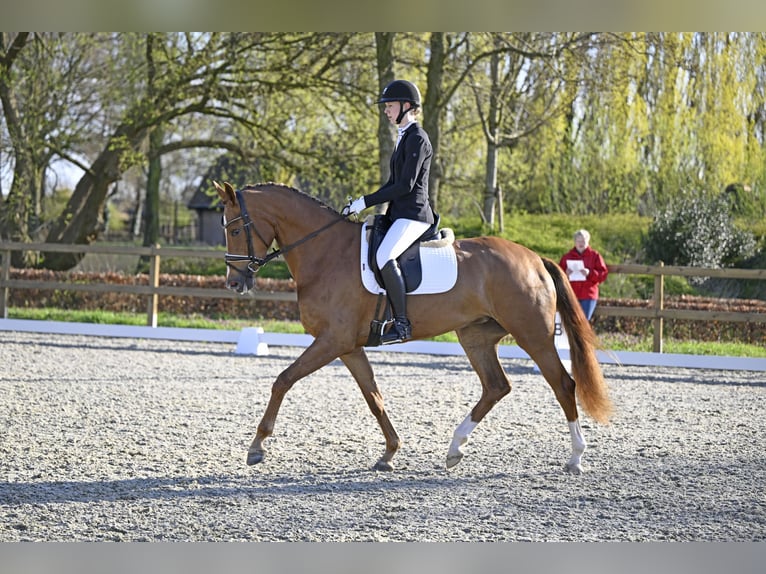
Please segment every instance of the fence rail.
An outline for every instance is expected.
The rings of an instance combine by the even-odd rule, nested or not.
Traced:
[[[7,318],[9,294],[10,289],[44,289],[136,294],[147,296],[147,325],[157,327],[159,295],[230,299],[242,296],[225,289],[212,289],[188,287],[160,286],[159,281],[162,258],[197,258],[210,259],[223,257],[221,250],[154,246],[146,247],[114,246],[105,244],[83,245],[7,242],[0,242],[0,317]],[[149,261],[149,285],[94,284],[10,279],[11,255],[13,251],[19,251],[117,254],[147,257]],[[610,274],[642,275],[654,275],[654,290],[650,308],[641,308],[599,305],[595,313],[600,316],[652,318],[654,330],[653,352],[662,353],[663,323],[665,319],[698,320],[729,322],[749,322],[766,323],[766,313],[750,313],[676,309],[665,309],[664,278],[668,276],[699,277],[716,277],[734,279],[766,280],[766,269],[721,269],[668,266],[661,264],[653,266],[630,264],[608,265]],[[297,301],[296,292],[273,292],[258,290],[250,293],[252,299],[267,301]]]
[[[766,269],[730,269],[671,266],[666,266],[661,261],[658,265],[652,266],[633,264],[624,264],[608,265],[609,274],[654,275],[654,286],[651,308],[642,308],[607,306],[600,305],[595,312],[602,316],[621,316],[653,318],[653,352],[663,353],[663,332],[665,319],[698,320],[733,322],[749,322],[766,323],[766,313],[729,312],[680,309],[665,309],[664,280],[665,276],[702,277],[712,277],[734,279],[743,279],[766,280]]]

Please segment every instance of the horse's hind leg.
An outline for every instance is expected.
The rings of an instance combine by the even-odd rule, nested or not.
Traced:
[[[377,420],[385,437],[386,445],[384,455],[375,463],[374,470],[393,471],[392,460],[400,446],[400,440],[384,408],[383,398],[376,384],[371,366],[363,348],[358,348],[353,352],[340,357],[354,377],[372,413]]]
[[[587,445],[582,433],[579,421],[575,395],[575,382],[563,366],[554,346],[550,345],[543,350],[538,351],[526,349],[531,358],[535,361],[544,377],[554,392],[556,398],[563,410],[568,422],[572,451],[569,461],[565,464],[565,469],[572,474],[582,474],[581,459]]]
[[[482,394],[478,402],[460,425],[455,430],[448,451],[446,463],[447,469],[459,464],[464,455],[461,448],[468,440],[470,434],[489,411],[506,395],[511,391],[511,384],[500,363],[497,352],[497,343],[508,333],[494,321],[491,320],[483,323],[473,324],[456,331],[460,342],[472,366],[477,373],[482,383]]]

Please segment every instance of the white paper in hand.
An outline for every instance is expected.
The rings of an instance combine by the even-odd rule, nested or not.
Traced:
[[[578,260],[567,260],[567,267],[570,272],[569,277],[570,281],[584,281],[585,277],[583,273],[584,265],[582,261]]]

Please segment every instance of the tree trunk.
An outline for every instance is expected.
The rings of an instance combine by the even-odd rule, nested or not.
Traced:
[[[150,155],[149,168],[147,178],[146,199],[144,207],[144,233],[143,246],[151,246],[157,243],[160,233],[160,183],[162,174],[161,157],[158,153],[154,153],[161,144],[163,138],[162,129],[158,127],[154,129],[150,135]]]
[[[488,145],[485,166],[485,187],[483,201],[483,219],[490,229],[494,229],[495,220],[497,189],[497,175],[498,147],[494,141],[488,139]]]
[[[25,159],[23,154],[17,154],[12,184],[2,210],[2,220],[0,224],[0,237],[7,238],[13,241],[30,242],[39,238],[33,237],[39,226],[40,219],[39,202],[35,207],[35,200],[38,196],[42,181],[42,174],[35,166],[34,161]],[[36,257],[35,253],[14,251],[11,256],[12,265],[16,267],[27,267],[34,264]]]
[[[161,124],[154,127],[149,134],[149,165],[147,179],[144,225],[143,246],[148,247],[155,245],[159,241],[160,229],[160,184],[162,173],[162,167],[160,151],[164,136],[164,131]],[[156,98],[156,88],[155,81],[157,72],[153,53],[155,36],[150,33],[147,37],[146,52],[148,79],[147,89],[150,101]],[[143,258],[138,267],[149,263],[149,258]]]
[[[146,130],[122,126],[110,139],[90,168],[77,183],[75,189],[62,214],[56,221],[48,234],[47,242],[69,244],[91,244],[103,230],[103,211],[109,186],[120,178],[124,169],[120,161],[126,151],[137,151],[145,136]],[[50,252],[44,254],[43,267],[53,270],[68,270],[75,266],[82,258],[83,254]]]
[[[428,134],[432,145],[433,153],[429,178],[429,199],[434,210],[438,210],[440,184],[444,176],[444,172],[439,152],[441,136],[440,127],[440,119],[442,112],[441,104],[445,57],[445,32],[436,32],[431,34],[430,41],[430,56],[428,64],[426,93],[424,97],[423,128]]]
[[[29,33],[19,33],[10,44],[7,33],[1,33],[0,38],[0,100],[5,120],[5,125],[13,151],[12,155],[15,159],[12,184],[0,212],[0,237],[11,240],[26,242],[30,241],[30,224],[34,225],[37,215],[34,210],[34,200],[37,196],[41,177],[39,170],[35,168],[34,156],[26,139],[19,109],[17,96],[12,83],[11,73],[17,58],[28,42]],[[28,266],[33,256],[30,252],[12,252],[12,266],[23,267]]]
[[[375,32],[378,79],[378,91],[377,98],[387,84],[394,80],[394,74],[393,67],[394,61],[393,44],[395,33],[379,33]],[[379,161],[380,185],[385,184],[390,176],[390,160],[394,150],[394,132],[385,114],[379,112],[377,137],[379,144]],[[375,213],[383,213],[386,207],[386,203],[375,207]]]
[[[483,197],[483,217],[486,224],[492,229],[494,228],[497,184],[498,140],[500,120],[500,109],[499,94],[500,90],[499,81],[500,56],[496,54],[491,55],[490,72],[491,83],[490,92],[490,99],[487,120],[487,155],[485,165],[485,187]]]
[[[150,247],[158,243],[160,235],[160,184],[162,173],[161,156],[158,152],[163,140],[163,131],[161,127],[155,127],[149,137],[149,165],[146,189],[146,198],[144,206],[144,213],[143,246]],[[148,267],[151,258],[147,256],[141,258],[138,264],[138,272],[145,271]]]

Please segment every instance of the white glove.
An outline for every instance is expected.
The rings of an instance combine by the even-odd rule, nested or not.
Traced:
[[[360,197],[355,200],[351,201],[348,205],[345,206],[342,212],[345,215],[358,214],[367,207],[365,201],[364,197]]]

